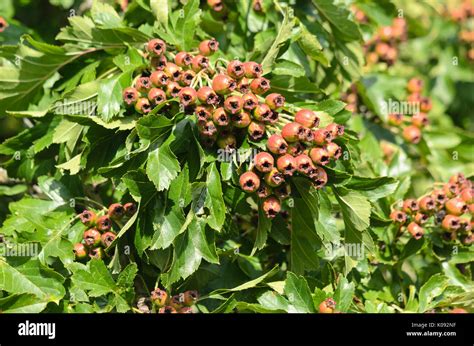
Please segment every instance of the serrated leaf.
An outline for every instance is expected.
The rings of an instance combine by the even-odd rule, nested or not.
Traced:
[[[288,272],[286,281],[284,291],[292,308],[289,308],[289,312],[306,313],[312,313],[316,312],[312,301],[311,292],[307,283],[304,277],[298,276],[291,272]]]

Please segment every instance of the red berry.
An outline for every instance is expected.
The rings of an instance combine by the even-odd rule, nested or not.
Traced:
[[[263,201],[262,208],[267,218],[274,218],[281,210],[281,204],[278,198],[271,196],[269,197],[268,197]]]
[[[328,298],[319,304],[319,312],[322,313],[334,313],[336,307],[336,303],[334,299],[332,298]]]
[[[306,127],[311,128],[316,127],[318,126],[320,121],[319,117],[317,117],[316,113],[311,110],[307,109],[302,109],[296,113],[295,116],[295,121]]]
[[[449,197],[453,197],[459,194],[460,192],[459,186],[456,184],[450,183],[448,183],[443,185],[443,190],[446,194]]]
[[[409,214],[410,214],[415,212],[419,210],[418,202],[414,199],[406,199],[403,203],[402,210]]]
[[[135,105],[135,109],[138,113],[143,114],[148,114],[151,110],[152,109],[149,101],[147,98],[139,98],[136,103]]]
[[[305,149],[306,149],[304,145],[300,142],[293,142],[288,145],[287,153],[291,155],[292,156],[297,156],[304,153]]]
[[[200,131],[201,135],[203,135],[207,137],[212,137],[217,134],[217,129],[215,125],[212,121],[208,121],[201,125],[200,127]]]
[[[224,135],[221,134],[218,138],[217,140],[217,144],[219,148],[227,150],[232,149],[234,149],[236,146],[236,138],[233,134],[229,132]]]
[[[139,77],[135,83],[135,88],[140,92],[147,92],[152,86],[152,84],[149,77]]]
[[[419,143],[421,139],[421,132],[419,128],[413,125],[412,125],[405,127],[402,134],[404,139],[408,142],[415,144]]]
[[[326,172],[322,167],[316,166],[312,166],[309,171],[308,175],[314,182],[315,186],[319,189],[325,186],[326,185],[328,181],[328,177]]]
[[[232,114],[235,114],[241,111],[243,106],[243,101],[241,97],[239,96],[231,96],[227,97],[224,103],[224,109],[228,112]]]
[[[415,215],[414,220],[417,224],[421,225],[427,222],[429,218],[429,215],[419,212],[418,211]]]
[[[196,302],[199,298],[199,295],[197,291],[193,290],[189,291],[184,292],[184,303],[186,306],[190,306],[196,303]]]
[[[208,105],[214,105],[218,103],[219,102],[219,98],[218,96],[211,87],[207,86],[203,86],[198,90],[197,94],[198,100],[199,98],[200,102]]]
[[[9,25],[7,21],[2,17],[0,15],[0,33],[4,31]]]
[[[181,308],[178,312],[178,313],[183,314],[190,314],[194,313],[192,308],[188,306]]]
[[[280,155],[286,153],[288,148],[288,144],[287,143],[283,137],[277,134],[272,134],[268,139],[267,143],[267,147],[270,152],[274,154]]]
[[[182,52],[177,53],[175,57],[175,61],[176,65],[181,66],[179,67],[185,68],[191,65],[193,56],[187,52],[182,51]]]
[[[112,226],[112,223],[109,217],[107,216],[103,216],[98,218],[97,223],[96,225],[98,230],[102,232],[110,230]]]
[[[218,12],[222,11],[224,7],[222,0],[207,0],[207,2],[208,6],[212,8],[213,11]]]
[[[233,60],[232,62],[231,60],[227,66],[227,74],[231,77],[235,79],[240,79],[245,76],[244,75],[245,73],[243,63],[237,60]]]
[[[228,125],[230,121],[229,117],[225,111],[224,108],[220,107],[213,111],[212,118],[214,123],[219,126],[226,126]]]
[[[296,122],[292,122],[285,125],[282,129],[281,134],[284,139],[288,142],[294,142],[305,139],[305,131],[304,127],[300,124]]]
[[[333,139],[334,138],[339,137],[343,135],[344,133],[344,126],[334,123],[332,123],[326,126],[326,130],[330,132]]]
[[[164,306],[159,309],[158,313],[163,314],[172,314],[177,313],[176,309],[174,307],[170,306]]]
[[[238,82],[236,90],[243,94],[246,94],[250,92],[250,81],[248,78],[244,77],[238,81]]]
[[[212,82],[212,87],[214,91],[218,94],[224,95],[229,93],[233,91],[236,87],[236,81],[231,78],[227,75],[223,74],[218,74],[220,75],[215,76]]]
[[[265,125],[261,123],[254,121],[253,121],[249,124],[248,129],[248,131],[249,135],[252,140],[257,141],[261,139],[265,134]]]
[[[166,95],[169,97],[174,97],[172,98],[178,97],[181,87],[177,82],[171,81],[166,85]]]
[[[184,87],[179,91],[178,96],[182,105],[186,107],[195,104],[197,100],[197,94],[194,88],[188,87]]]
[[[89,247],[93,246],[97,246],[99,245],[101,240],[101,236],[100,232],[96,229],[88,229],[90,230],[86,230],[83,234],[83,237],[85,245]]]
[[[461,191],[460,196],[460,197],[465,203],[470,204],[474,202],[473,195],[474,193],[472,189],[470,188],[465,188]]]
[[[294,157],[288,154],[287,154],[280,156],[277,160],[277,167],[279,171],[285,175],[292,176],[296,169],[296,161]]]
[[[272,155],[266,152],[261,152],[256,155],[255,156],[253,161],[256,169],[261,172],[270,172],[274,167],[274,159]]]
[[[342,154],[342,149],[340,146],[333,142],[330,142],[324,146],[325,149],[328,153],[330,157],[336,159],[336,160],[339,159]]]
[[[332,137],[331,132],[326,130],[327,129],[318,129],[314,131],[313,132],[313,142],[316,144],[321,146],[326,144],[327,143],[332,141]]]
[[[135,203],[133,203],[129,202],[124,205],[125,214],[129,217],[133,216],[136,212],[137,211],[137,207]]]
[[[272,170],[266,173],[264,177],[264,180],[267,185],[271,187],[275,187],[280,185],[284,183],[284,177],[276,168],[272,168]]]
[[[214,38],[211,39],[202,41],[199,45],[199,50],[201,54],[205,56],[209,56],[213,54],[218,50],[219,44]]]
[[[120,219],[124,216],[125,212],[125,211],[123,207],[120,203],[113,203],[115,204],[111,204],[108,209],[108,216],[113,219]]]
[[[449,182],[449,183],[460,184],[464,184],[467,180],[463,174],[461,172],[450,177]]]
[[[250,88],[253,93],[258,95],[263,94],[269,90],[270,88],[270,83],[268,79],[261,77],[254,79],[250,84]]]
[[[410,79],[407,85],[407,90],[411,93],[418,93],[422,91],[424,83],[423,82],[421,79],[415,77]]]
[[[276,187],[273,191],[276,196],[281,200],[283,200],[287,198],[291,195],[291,186],[288,184],[283,184],[283,185]]]
[[[398,113],[392,113],[388,115],[388,123],[393,126],[398,126],[402,124],[403,122],[403,115]]]
[[[165,305],[168,298],[168,293],[167,295],[166,291],[156,288],[155,290],[151,292],[151,299],[154,305],[155,305],[158,307],[162,307]]]
[[[251,117],[249,113],[243,111],[241,112],[236,114],[232,116],[232,125],[237,128],[244,128],[249,126],[252,120],[251,121]]]
[[[309,174],[314,167],[314,166],[311,159],[308,155],[304,154],[302,154],[295,157],[297,171],[303,174]]]
[[[250,171],[244,173],[240,176],[239,181],[241,188],[246,192],[251,193],[256,191],[260,186],[260,178],[254,173]]]
[[[395,222],[400,224],[404,224],[406,222],[407,218],[407,214],[401,211],[395,210],[390,214],[390,218]]]
[[[105,232],[101,237],[101,242],[102,246],[106,248],[109,247],[116,238],[116,235],[112,232]]]
[[[169,78],[167,74],[163,71],[154,71],[150,76],[151,83],[155,86],[157,87],[161,87],[166,86],[169,82]]]
[[[461,226],[460,218],[454,215],[447,215],[443,218],[441,226],[444,230],[449,231],[453,231],[458,230]]]
[[[420,108],[421,112],[429,112],[432,108],[432,103],[430,98],[426,97],[422,97],[420,103]]]
[[[151,54],[157,56],[159,56],[163,54],[166,50],[166,45],[164,41],[160,39],[153,39],[149,41],[147,45],[147,51]]]
[[[261,103],[257,105],[253,111],[254,120],[255,119],[259,121],[264,121],[271,118],[272,114],[272,112],[270,108],[267,104],[263,103]]]
[[[447,197],[445,192],[442,190],[438,189],[433,191],[431,195],[434,201],[439,204],[443,204],[447,201]]]
[[[424,196],[419,202],[419,206],[421,210],[422,211],[426,213],[429,212],[433,211],[436,207],[436,204],[433,198],[429,196]]]
[[[153,56],[150,62],[151,63],[151,67],[155,69],[160,71],[164,69],[167,63],[167,60],[165,56],[155,56],[154,58]]]
[[[139,93],[138,92],[135,88],[131,87],[127,87],[123,92],[123,99],[125,103],[129,106],[135,103],[139,97]]]
[[[277,110],[284,106],[285,102],[285,98],[280,94],[276,93],[272,93],[268,95],[267,95],[265,99],[266,104],[273,110]]]
[[[148,98],[152,103],[154,105],[158,105],[166,101],[166,94],[162,89],[156,88],[151,88],[148,94]]]
[[[195,109],[194,114],[196,114],[198,124],[204,124],[209,120],[211,119],[212,115],[209,109],[203,106],[197,106]]]
[[[202,55],[196,55],[192,60],[192,67],[193,71],[198,72],[209,67],[209,59],[206,57]]]
[[[196,73],[195,72],[191,70],[186,70],[188,71],[182,71],[180,75],[179,80],[180,84],[186,86],[190,86],[192,83],[196,75]]]
[[[414,222],[410,222],[407,228],[407,229],[410,234],[417,240],[418,240],[423,236],[424,232],[423,228],[416,223]]]
[[[264,198],[270,196],[272,192],[272,189],[263,183],[262,183],[258,189],[256,191],[258,197],[260,198]]]
[[[412,124],[413,125],[419,128],[422,128],[428,125],[429,124],[429,120],[426,114],[427,113],[421,113],[421,112],[412,116],[411,120]]]
[[[95,259],[101,259],[105,257],[105,254],[102,248],[98,247],[96,248],[91,248],[89,252],[89,257]]]
[[[76,260],[82,260],[88,257],[86,256],[88,255],[86,247],[81,243],[76,243],[75,245],[74,243],[73,251],[75,255]]]
[[[448,213],[457,216],[461,215],[467,212],[469,208],[468,207],[464,201],[460,198],[456,197],[456,198],[449,199],[445,204],[445,208]]]
[[[250,111],[257,107],[258,103],[259,105],[258,98],[252,93],[247,93],[242,96],[243,104],[243,108],[249,111]]]
[[[93,211],[88,210],[84,210],[79,216],[81,222],[87,226],[92,226],[96,221],[97,216],[96,215]]]
[[[313,148],[309,151],[309,155],[314,163],[318,165],[323,165],[323,166],[329,163],[330,158],[329,154],[324,148],[316,147],[314,148]]]
[[[180,67],[173,63],[169,62],[168,62],[165,67],[163,71],[171,80],[178,81],[180,77],[181,73],[181,71]]]
[[[255,62],[251,61],[249,62],[245,62],[243,65],[245,73],[245,77],[250,78],[256,78],[260,77],[263,72],[262,66]]]

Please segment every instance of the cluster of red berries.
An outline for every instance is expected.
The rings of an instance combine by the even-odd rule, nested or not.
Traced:
[[[432,106],[431,98],[422,95],[423,88],[424,84],[422,80],[418,78],[411,78],[407,85],[407,90],[409,94],[407,100],[410,104],[419,105],[419,112],[416,113],[409,117],[405,115],[392,113],[388,115],[388,123],[397,129],[401,129],[404,140],[410,143],[418,144],[422,137],[422,129],[428,125],[429,121],[427,113],[431,110]]]
[[[472,219],[474,212],[473,186],[471,181],[465,178],[464,174],[458,174],[451,177],[448,183],[442,184],[418,199],[405,199],[400,209],[396,209],[391,212],[390,217],[400,228],[405,227],[412,236],[416,239],[420,239],[424,233],[424,229],[421,225],[427,225],[424,227],[442,231],[443,239],[447,241],[454,241],[458,238],[464,245],[470,245],[474,240],[472,229],[474,221]]]
[[[263,199],[262,208],[268,218],[274,218],[281,210],[281,201],[291,195],[291,188],[286,180],[297,173],[309,178],[316,188],[321,188],[325,186],[328,180],[327,174],[323,167],[332,161],[339,159],[342,154],[342,148],[332,140],[344,135],[344,127],[333,122],[324,128],[317,128],[320,120],[317,112],[307,109],[300,109],[294,116],[294,121],[288,121],[282,126],[280,131],[271,135],[268,139],[266,145],[268,151],[258,153],[254,157],[249,170],[241,175],[239,181],[241,188],[248,193],[256,193],[257,197]]]
[[[151,292],[150,298],[141,298],[138,302],[138,307],[141,312],[150,313],[150,312],[167,313],[194,313],[193,306],[199,298],[199,295],[197,291],[191,290],[172,296],[169,295],[166,291],[159,288],[157,288]]]
[[[99,259],[104,258],[105,254],[104,250],[110,246],[116,238],[116,234],[113,230],[113,221],[118,222],[125,217],[131,217],[137,210],[135,203],[127,203],[123,206],[117,202],[109,206],[107,214],[100,216],[94,211],[86,209],[79,216],[81,222],[89,228],[83,233],[83,242],[74,244],[73,250],[77,260],[84,260],[90,258],[95,258]]]
[[[471,25],[473,20],[469,20],[474,17],[474,6],[471,0],[466,0],[450,8],[446,8],[446,12],[447,16],[460,25],[461,29],[458,34],[459,40],[466,45],[467,51],[467,57],[470,61],[474,61],[474,49],[473,45],[474,41],[474,32]]]
[[[0,15],[0,33],[4,31],[8,26],[8,24],[6,20],[2,17]]]
[[[379,62],[384,62],[389,66],[394,64],[398,57],[399,53],[399,49],[398,47],[400,43],[406,40],[407,32],[407,24],[405,19],[396,17],[393,21],[391,26],[382,26],[375,35],[364,44],[364,49],[366,60],[369,65],[373,65]]]

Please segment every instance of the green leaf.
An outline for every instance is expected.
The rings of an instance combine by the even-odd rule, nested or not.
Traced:
[[[3,313],[38,313],[44,310],[47,306],[47,302],[42,301],[32,294],[21,294],[19,295],[11,295],[0,299],[0,311]]]
[[[336,307],[337,311],[346,312],[348,311],[352,302],[355,290],[355,286],[353,282],[348,282],[347,278],[346,278],[341,275],[339,277],[339,281],[338,285],[334,294],[334,298],[336,302]]]
[[[348,19],[350,12],[342,7],[335,6],[332,0],[313,0],[312,2],[322,17],[329,22],[335,34],[341,39],[347,41],[361,40],[362,38],[357,24],[352,21]]]
[[[323,48],[315,35],[308,31],[308,30],[304,24],[300,22],[300,36],[298,40],[299,45],[308,56],[314,60],[320,62],[323,66],[327,67],[331,66],[327,58],[323,52]]]
[[[205,202],[205,207],[209,209],[209,215],[207,218],[208,225],[215,230],[220,231],[224,223],[225,219],[225,212],[226,208],[223,197],[220,176],[215,163],[212,163],[208,169],[208,173],[206,182],[208,194],[207,194]]]
[[[100,81],[99,86],[97,101],[97,109],[99,114],[104,121],[108,122],[115,116],[119,113],[123,105],[122,94],[122,90],[128,85],[130,85],[131,76],[130,73],[125,72],[125,73],[118,75],[106,80]]]
[[[174,140],[174,136],[170,136],[167,141],[157,148],[152,151],[148,154],[148,160],[146,168],[146,173],[150,180],[154,183],[157,190],[162,191],[169,187],[173,179],[175,179],[180,171],[180,165],[174,154],[170,148],[170,143]]]
[[[283,94],[284,95],[290,95],[295,93],[302,94],[319,94],[323,92],[305,76],[301,77],[288,76],[280,75],[276,75],[271,80],[271,88],[275,91]]]
[[[288,272],[284,290],[285,294],[288,298],[289,303],[291,304],[293,309],[289,308],[289,312],[308,313],[312,313],[316,312],[313,303],[310,290],[305,278],[301,276],[298,276],[291,272]]]
[[[91,15],[94,22],[104,28],[116,28],[122,26],[122,20],[118,14],[113,7],[107,4],[98,1],[94,1],[91,10]]]
[[[277,35],[272,45],[263,59],[261,63],[264,73],[267,74],[271,72],[272,67],[275,60],[278,55],[281,48],[285,43],[287,41],[291,38],[292,30],[295,21],[292,15],[290,15],[290,10],[288,6],[284,15],[283,21],[280,27]]]
[[[419,312],[424,312],[432,308],[435,304],[434,299],[442,294],[448,286],[449,280],[445,275],[438,273],[430,277],[430,279],[420,288],[419,295]]]
[[[169,4],[168,0],[150,0],[150,6],[158,22],[166,28],[167,26],[168,28],[168,18]]]
[[[13,266],[0,258],[0,287],[5,291],[12,294],[31,294],[35,296],[41,301],[45,303],[52,302],[58,303],[64,296],[66,292],[62,284],[65,280],[61,275],[46,267],[42,266],[38,260],[31,259],[24,263],[17,266]]]
[[[359,231],[367,229],[370,223],[371,206],[369,201],[364,197],[360,193],[353,191],[342,190],[337,188],[333,188],[336,198],[340,205],[344,220],[346,224]]]

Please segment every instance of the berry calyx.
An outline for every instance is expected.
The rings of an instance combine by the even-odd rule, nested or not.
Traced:
[[[260,95],[266,93],[270,88],[270,83],[268,79],[261,77],[257,78],[255,78],[250,84],[250,90],[255,94]]]
[[[133,216],[136,212],[137,211],[137,207],[135,203],[129,202],[124,205],[125,214],[129,217]]]
[[[149,100],[146,98],[139,98],[135,104],[135,110],[139,113],[144,114],[148,114],[151,110],[151,106]]]
[[[246,192],[251,193],[256,191],[260,186],[260,178],[253,172],[249,171],[244,173],[240,176],[239,181],[241,188]]]
[[[153,55],[158,56],[162,55],[166,50],[166,45],[164,41],[160,39],[152,39],[147,43],[147,47],[146,47],[148,52]]]
[[[242,96],[243,106],[243,108],[248,111],[250,111],[257,107],[258,103],[259,105],[258,98],[252,93],[247,93]]]
[[[151,299],[154,305],[158,306],[156,307],[161,307],[165,306],[166,302],[168,298],[168,293],[167,295],[166,291],[159,289],[161,288],[157,288],[151,292]]]
[[[443,219],[441,225],[444,230],[449,231],[453,231],[458,230],[461,226],[461,222],[460,218],[454,215],[446,215]]]
[[[279,199],[273,196],[269,196],[271,197],[268,197],[263,201],[262,208],[267,218],[274,218],[281,210],[281,204]]]
[[[181,104],[186,107],[195,104],[197,100],[197,94],[194,88],[188,87],[184,87],[179,91],[178,96]]]
[[[103,249],[99,247],[95,247],[97,248],[91,248],[89,252],[89,257],[95,259],[101,259],[105,257],[105,253]]]
[[[314,164],[321,165],[326,165],[329,163],[330,155],[324,148],[316,147],[317,148],[312,148],[309,152],[309,156],[310,156]]]
[[[235,114],[241,111],[243,106],[243,101],[241,97],[239,96],[231,96],[227,97],[224,103],[224,109],[228,112],[232,114]]]
[[[92,211],[88,210],[84,210],[79,216],[80,219],[83,224],[87,226],[91,226],[96,223],[95,222],[97,217],[95,213]]]
[[[148,99],[151,101],[153,105],[158,105],[166,101],[166,94],[162,89],[156,88],[152,88],[148,93]]]
[[[250,61],[248,62],[243,63],[243,67],[245,72],[245,77],[250,78],[256,78],[260,77],[263,72],[262,66],[256,62]]]
[[[226,126],[229,124],[230,120],[228,115],[224,109],[225,108],[220,107],[213,111],[212,118],[214,123],[219,126]]]
[[[96,246],[98,246],[99,245],[101,240],[101,236],[100,232],[95,229],[89,229],[84,232],[83,237],[85,245],[89,247]]]
[[[108,216],[113,219],[120,219],[124,216],[125,212],[125,211],[123,207],[120,203],[114,203],[110,205],[108,211]]]
[[[138,92],[135,88],[131,87],[127,87],[123,92],[123,99],[127,106],[128,105],[129,106],[135,104],[139,97],[139,93]]]
[[[257,141],[264,137],[265,131],[265,125],[261,123],[254,121],[252,121],[249,125],[248,127],[248,131],[249,135],[252,140]]]
[[[107,216],[102,216],[97,219],[97,221],[96,225],[98,230],[102,232],[104,232],[110,230],[112,226],[112,223],[109,217]]]
[[[294,157],[288,154],[287,154],[280,156],[277,160],[277,167],[279,171],[283,174],[288,176],[292,176],[295,171],[297,166],[296,161]]]
[[[419,204],[420,210],[426,213],[428,213],[432,211],[436,208],[436,204],[433,198],[429,196],[425,196],[420,200],[418,204]]]
[[[218,96],[211,87],[207,86],[203,86],[198,90],[197,95],[197,96],[200,102],[209,105],[214,105],[218,103],[219,102],[219,98]]]
[[[276,93],[272,93],[268,95],[267,95],[265,99],[265,102],[271,110],[277,110],[283,107],[285,103],[285,98],[280,94]]]
[[[177,53],[175,57],[175,62],[179,67],[184,68],[188,67],[191,65],[193,57],[192,56],[192,55],[187,52],[182,51],[182,52]]]
[[[403,202],[402,210],[409,214],[410,214],[415,212],[419,210],[418,202],[414,199],[408,199]]]
[[[320,303],[319,308],[319,312],[322,313],[333,313],[335,312],[336,304],[335,300],[332,298],[327,298],[322,302]]]
[[[233,60],[232,62],[231,60],[227,66],[227,74],[231,77],[235,79],[241,79],[245,74],[243,63],[237,60]]]
[[[274,154],[280,155],[286,153],[288,148],[288,144],[284,138],[281,135],[277,134],[273,134],[268,138],[267,143],[267,147],[270,152]]]
[[[84,244],[80,243],[76,243],[75,245],[74,243],[73,251],[75,255],[76,260],[82,260],[86,258],[87,258],[88,254],[87,250]]]
[[[170,79],[167,74],[163,71],[154,71],[150,76],[150,80],[152,84],[156,87],[163,87],[167,85],[169,83]]]
[[[214,38],[211,39],[202,41],[199,45],[199,49],[200,53],[204,56],[209,56],[213,54],[218,50],[219,44]]]
[[[284,181],[285,181],[283,176],[276,168],[272,168],[272,170],[271,170],[265,174],[264,179],[265,183],[269,186],[271,187],[275,187],[280,185],[284,183]]]
[[[418,240],[423,236],[424,232],[423,228],[416,223],[415,222],[411,222],[408,226],[407,229],[410,234],[417,240]]]
[[[255,168],[259,171],[264,173],[272,171],[274,167],[274,159],[272,155],[266,152],[259,152],[254,158],[254,162]]]
[[[101,242],[102,246],[106,248],[110,246],[116,238],[116,234],[115,234],[112,232],[105,232],[101,237]]]
[[[138,78],[135,84],[135,88],[140,92],[146,92],[152,87],[152,83],[149,77],[141,77],[139,78]]]
[[[395,210],[390,214],[390,218],[395,222],[400,224],[404,224],[406,222],[407,218],[407,214],[401,211]]]

